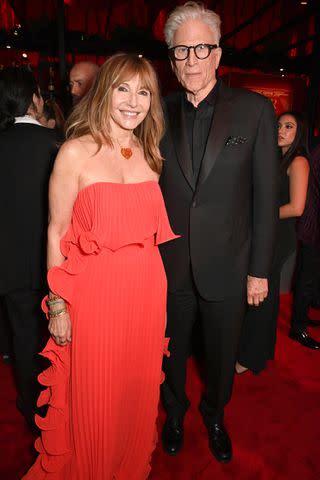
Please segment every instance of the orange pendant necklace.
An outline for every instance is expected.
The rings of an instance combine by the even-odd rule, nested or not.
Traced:
[[[133,152],[131,148],[127,148],[121,147],[120,152],[121,154],[124,158],[129,159],[133,154]]]

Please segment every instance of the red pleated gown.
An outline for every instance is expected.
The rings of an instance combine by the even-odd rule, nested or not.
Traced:
[[[103,182],[94,183],[80,191],[74,205],[71,225],[61,242],[61,249],[66,259],[61,266],[51,268],[48,274],[49,288],[67,302],[72,323],[72,342],[67,346],[57,346],[51,338],[41,354],[51,360],[51,366],[39,376],[39,382],[46,387],[39,399],[39,405],[49,404],[46,418],[36,417],[42,436],[36,440],[36,448],[39,454],[35,463],[23,478],[29,480],[142,480],[147,478],[150,470],[150,457],[155,445],[159,388],[162,378],[162,357],[166,349],[165,328],[166,306],[166,277],[157,245],[176,238],[170,227],[159,185],[154,180],[140,183],[122,184]]]

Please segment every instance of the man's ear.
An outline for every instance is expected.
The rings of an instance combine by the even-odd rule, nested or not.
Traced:
[[[37,96],[34,92],[32,99],[32,102],[29,108],[33,111],[34,115],[38,115],[39,108],[41,100],[41,97]]]
[[[216,70],[218,69],[220,62],[222,54],[222,50],[221,47],[217,47],[219,48],[215,49],[214,53],[216,57],[215,56],[216,60]]]
[[[28,108],[27,113],[29,115],[34,116],[37,110],[37,96],[34,94],[33,93],[32,101]]]
[[[39,98],[34,92],[32,99],[32,104],[35,106],[37,106],[39,102]]]

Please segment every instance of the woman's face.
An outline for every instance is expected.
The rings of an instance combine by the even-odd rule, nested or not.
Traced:
[[[278,145],[282,150],[284,154],[290,147],[294,141],[297,131],[297,123],[295,118],[292,115],[286,114],[280,117],[278,121]]]
[[[125,81],[113,90],[111,102],[111,120],[112,118],[111,126],[116,129],[119,128],[127,130],[134,130],[145,118],[149,111],[151,102],[151,93],[141,83],[139,76],[137,75],[132,78]]]

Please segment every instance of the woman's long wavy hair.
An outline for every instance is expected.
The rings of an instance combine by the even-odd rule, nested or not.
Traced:
[[[98,147],[98,152],[104,144],[114,147],[110,133],[111,104],[112,92],[122,83],[139,74],[142,87],[151,92],[151,102],[149,111],[142,123],[138,125],[134,132],[142,147],[147,161],[152,170],[160,174],[163,160],[160,153],[159,144],[164,132],[164,119],[161,104],[159,84],[156,73],[149,61],[134,54],[118,53],[109,58],[101,67],[94,82],[89,91],[75,107],[67,121],[66,132],[67,139],[77,138],[88,134],[92,136]]]
[[[307,123],[304,117],[300,112],[294,111],[288,111],[283,113],[278,117],[278,121],[285,115],[290,115],[295,119],[297,126],[296,134],[293,142],[290,146],[288,150],[285,154],[281,156],[280,169],[282,172],[287,170],[294,158],[298,156],[303,156],[307,158],[309,153],[308,146],[308,132]]]

